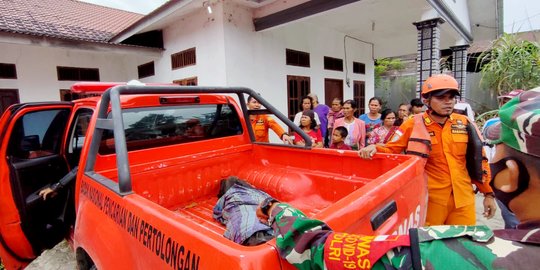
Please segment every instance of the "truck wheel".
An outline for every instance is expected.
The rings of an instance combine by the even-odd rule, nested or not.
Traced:
[[[90,257],[83,249],[79,248],[78,248],[76,252],[77,268],[77,269],[82,270],[97,270],[97,268]]]

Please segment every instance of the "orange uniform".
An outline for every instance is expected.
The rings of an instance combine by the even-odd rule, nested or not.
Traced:
[[[269,142],[269,135],[268,130],[271,129],[281,138],[285,133],[284,129],[271,117],[267,115],[256,115],[251,118],[251,124],[254,132],[255,138],[257,142]]]
[[[426,225],[456,224],[469,225],[474,225],[476,221],[474,200],[475,200],[471,179],[466,168],[466,158],[468,135],[466,127],[468,122],[467,117],[452,113],[443,126],[433,121],[425,111],[423,118],[425,126],[431,138],[431,145],[432,149],[427,160],[425,168],[428,178],[428,192],[429,198]],[[387,153],[402,153],[407,147],[415,123],[414,119],[407,119],[400,127],[389,142],[384,146],[377,146],[377,151]]]

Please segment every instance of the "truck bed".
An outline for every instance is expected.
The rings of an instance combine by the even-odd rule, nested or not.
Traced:
[[[133,189],[135,193],[173,212],[180,221],[190,220],[197,226],[221,236],[226,228],[212,218],[212,211],[216,201],[220,180],[230,176],[237,176],[281,201],[289,203],[303,211],[308,216],[322,219],[330,223],[337,229],[367,233],[391,233],[396,230],[400,222],[413,212],[419,203],[420,198],[411,199],[408,195],[415,196],[423,193],[423,179],[413,157],[396,155],[382,155],[378,160],[368,161],[358,158],[356,152],[325,149],[304,150],[265,145],[246,145],[235,148],[234,152],[229,149],[209,149],[206,153],[199,146],[197,155],[183,155],[162,160],[158,163],[149,162],[132,167]],[[397,214],[387,225],[376,228],[370,225],[370,217],[377,211],[376,207],[392,202],[396,202],[399,207]],[[114,169],[110,170],[108,177],[114,179]],[[357,222],[346,221],[345,217],[349,217]],[[357,216],[365,216],[364,220],[358,220]],[[303,155],[304,151],[310,151],[309,155]],[[130,155],[138,155],[137,150]],[[136,156],[140,160],[145,156]],[[161,153],[168,153],[162,149]]]

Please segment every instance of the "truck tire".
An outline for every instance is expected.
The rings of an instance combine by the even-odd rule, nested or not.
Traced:
[[[79,270],[97,270],[97,268],[93,262],[93,261],[89,255],[82,249],[78,248],[76,252],[77,268]]]

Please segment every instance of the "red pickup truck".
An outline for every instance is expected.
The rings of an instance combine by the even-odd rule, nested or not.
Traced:
[[[354,151],[311,148],[308,137],[288,119],[252,90],[244,88],[217,88],[166,86],[140,86],[100,83],[82,83],[73,86],[74,92],[101,93],[101,97],[86,98],[69,102],[46,102],[14,105],[5,112],[0,120],[1,159],[0,164],[0,256],[7,269],[21,269],[42,252],[67,237],[75,252],[79,269],[288,269],[293,268],[278,256],[274,240],[255,246],[242,246],[222,237],[226,228],[212,218],[212,210],[216,202],[220,179],[235,175],[274,197],[301,209],[309,216],[326,221],[335,230],[368,234],[406,233],[409,227],[423,225],[427,196],[422,160],[414,156],[377,154],[372,160],[359,159]],[[252,114],[270,114],[301,134],[308,143],[305,147],[256,142],[249,118]],[[76,165],[75,184],[44,200],[37,196],[38,192],[67,175]],[[267,109],[247,110],[246,97],[252,95]]]

